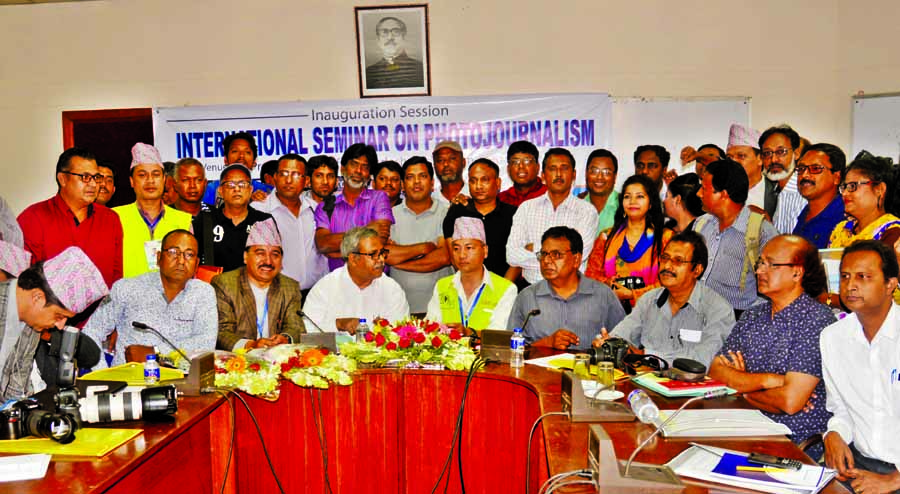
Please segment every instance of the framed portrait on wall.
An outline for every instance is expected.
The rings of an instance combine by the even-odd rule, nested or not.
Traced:
[[[360,93],[361,97],[409,96],[431,95],[429,38],[428,27],[428,10],[426,4],[407,4],[403,5],[355,7]]]

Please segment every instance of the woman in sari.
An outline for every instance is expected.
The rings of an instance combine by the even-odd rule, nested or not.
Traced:
[[[844,203],[847,219],[837,224],[830,237],[829,248],[842,248],[848,246],[857,240],[879,240],[892,247],[900,235],[900,218],[886,212],[885,207],[889,203],[891,188],[891,169],[876,159],[864,158],[852,161],[839,188]]]
[[[596,241],[588,262],[586,276],[608,284],[628,311],[646,291],[658,286],[659,255],[673,232],[664,228],[664,217],[658,192],[650,179],[644,176],[634,175],[625,180],[620,196],[614,224],[607,235],[601,235]]]

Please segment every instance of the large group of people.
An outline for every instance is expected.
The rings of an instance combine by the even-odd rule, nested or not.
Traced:
[[[681,150],[682,175],[670,167],[670,152],[660,145],[642,145],[633,152],[633,174],[616,187],[621,164],[611,151],[597,148],[582,164],[564,147],[540,152],[534,144],[522,140],[509,146],[505,171],[513,184],[503,191],[500,165],[485,157],[468,164],[459,142],[440,141],[429,156],[379,162],[375,147],[362,143],[350,145],[340,157],[285,155],[264,165],[263,180],[252,178],[258,151],[252,134],[234,133],[223,142],[224,167],[217,180],[208,180],[201,162],[187,157],[167,168],[154,146],[139,143],[133,146],[130,176],[136,202],[109,209],[105,205],[115,192],[112,167],[100,166],[91,151],[72,147],[61,154],[56,167],[57,195],[26,208],[16,219],[5,202],[0,202],[0,391],[3,399],[16,398],[53,384],[54,331],[66,324],[83,328],[80,365],[88,367],[112,365],[174,350],[152,333],[134,329],[134,321],[153,327],[185,352],[262,348],[295,341],[308,329],[354,333],[361,322],[420,315],[463,331],[522,328],[528,344],[580,351],[619,336],[635,350],[666,359],[690,358],[707,365],[711,376],[729,385],[774,420],[788,424],[797,443],[824,431],[824,460],[860,493],[891,492],[900,488],[900,309],[896,309],[900,220],[894,213],[893,168],[882,159],[865,154],[849,163],[837,145],[808,142],[786,124],[759,131],[734,124],[725,150],[711,144]],[[818,250],[844,247],[838,286],[830,287]],[[586,189],[579,195],[573,190],[581,171]]]

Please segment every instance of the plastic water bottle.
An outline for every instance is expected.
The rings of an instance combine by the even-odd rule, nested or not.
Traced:
[[[146,360],[144,364],[144,377],[146,385],[154,385],[159,383],[160,379],[160,367],[158,363],[156,354],[150,354],[146,356]]]
[[[510,367],[515,368],[520,368],[524,366],[524,362],[525,340],[521,328],[514,328],[513,335],[510,341],[511,350],[510,363]]]
[[[634,414],[641,422],[649,424],[654,424],[658,422],[659,418],[659,409],[646,392],[641,389],[635,389],[628,395],[628,401]]]
[[[356,338],[356,342],[360,343],[365,342],[365,337],[370,331],[370,327],[369,327],[365,318],[361,318],[357,327],[355,336]]]

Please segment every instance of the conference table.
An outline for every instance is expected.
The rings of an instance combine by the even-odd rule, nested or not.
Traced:
[[[251,493],[280,492],[272,470],[285,493],[417,493],[440,492],[465,492],[522,493],[537,493],[542,483],[553,474],[587,468],[588,423],[571,423],[565,416],[547,416],[529,443],[528,436],[536,419],[544,413],[561,411],[561,371],[528,365],[520,369],[493,363],[475,374],[466,392],[467,372],[399,369],[361,369],[354,375],[354,384],[322,390],[302,388],[285,381],[275,402],[243,394],[252,417],[239,399],[215,394],[181,398],[175,420],[160,423],[120,422],[109,426],[142,428],[144,433],[100,459],[54,457],[44,479],[0,484],[0,493],[129,493],[154,491],[202,493],[224,492]],[[785,437],[706,439],[704,443],[737,450],[763,452],[812,462]],[[603,423],[618,457],[625,459],[653,430],[651,426],[637,422]],[[639,462],[662,464],[688,447],[687,440],[657,437],[636,457]],[[691,408],[732,408],[749,406],[742,398],[734,396],[695,403]],[[669,400],[650,392],[661,409],[677,408],[684,400]],[[466,398],[456,446],[450,455],[463,394]],[[716,492],[707,485],[688,483],[685,493]],[[848,492],[834,481],[822,492],[835,493]],[[589,485],[557,492],[596,492]],[[627,393],[633,384],[623,382],[618,388]],[[232,445],[232,418],[236,426]]]

